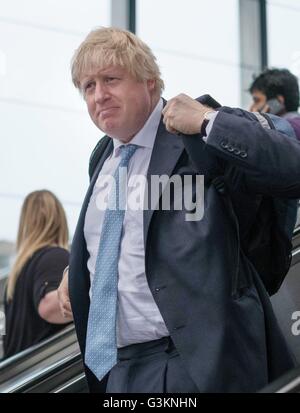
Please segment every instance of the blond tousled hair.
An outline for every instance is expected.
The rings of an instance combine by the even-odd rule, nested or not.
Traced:
[[[71,65],[72,80],[76,88],[80,89],[82,76],[88,74],[95,69],[101,70],[110,66],[119,66],[126,69],[138,81],[155,80],[156,84],[154,93],[159,97],[164,89],[164,83],[161,78],[161,74],[154,55],[149,47],[140,39],[135,35],[129,31],[116,28],[108,28],[102,27],[91,31],[75,52]]]
[[[22,208],[20,217],[16,248],[17,255],[8,279],[7,290],[6,292],[8,301],[13,298],[16,283],[21,272],[25,265],[37,250],[47,246],[57,246],[68,249],[68,227],[65,213],[61,203],[53,193],[47,190],[40,190],[30,193],[25,199]]]

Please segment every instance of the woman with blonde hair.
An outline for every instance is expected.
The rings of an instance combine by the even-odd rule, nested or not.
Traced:
[[[37,343],[63,328],[65,323],[70,321],[61,315],[57,293],[57,289],[60,283],[63,271],[68,264],[69,257],[68,246],[68,231],[67,222],[64,210],[60,202],[54,194],[47,190],[39,190],[29,194],[24,201],[21,213],[16,248],[16,259],[9,276],[6,291],[5,309],[6,323],[6,334],[4,338],[4,358],[8,357],[21,351]]]

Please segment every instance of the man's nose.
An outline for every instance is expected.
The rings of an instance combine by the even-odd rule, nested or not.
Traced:
[[[95,96],[94,94],[95,102],[97,103],[101,103],[108,99],[109,95],[106,86],[99,82],[96,83],[95,92]]]

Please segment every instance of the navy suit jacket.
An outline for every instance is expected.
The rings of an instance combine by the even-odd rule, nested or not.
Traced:
[[[145,210],[144,217],[145,267],[148,284],[157,305],[186,368],[200,392],[254,392],[293,367],[294,363],[274,316],[267,293],[254,267],[244,254],[240,244],[236,226],[226,207],[224,200],[212,184],[205,186],[205,203],[204,216],[201,221],[189,222],[185,220],[185,211]],[[224,175],[234,201],[240,224],[239,232],[246,231],[255,216],[255,198],[261,194],[291,198],[300,198],[300,145],[297,141],[289,140],[276,130],[264,130],[252,114],[238,109],[222,108],[216,118],[206,145],[200,136],[179,136],[168,133],[161,121],[157,134],[148,171],[148,179],[153,174],[182,175]],[[70,260],[69,283],[70,295],[76,329],[81,350],[84,355],[89,307],[89,273],[87,267],[88,256],[83,230],[86,211],[95,182],[105,160],[111,152],[113,147],[111,139],[105,136],[106,144],[101,152],[84,201],[73,241]],[[99,382],[86,366],[86,373],[91,393],[105,391],[106,379]]]

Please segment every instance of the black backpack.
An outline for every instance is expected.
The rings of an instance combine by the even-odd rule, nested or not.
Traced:
[[[256,199],[256,210],[255,219],[248,231],[241,236],[238,219],[234,209],[233,203],[223,176],[216,176],[210,180],[219,193],[224,199],[227,204],[227,208],[235,224],[241,248],[243,252],[254,266],[260,277],[267,291],[270,296],[276,293],[279,289],[290,268],[292,256],[292,241],[293,231],[296,223],[298,206],[298,200],[273,197],[269,196],[258,196]],[[271,116],[267,114],[261,114],[255,113],[257,119],[264,128],[272,129],[276,129],[288,136],[287,139],[291,138],[295,138],[294,132],[286,121],[280,118]]]
[[[209,178],[210,184],[214,185],[227,204],[227,208],[236,227],[237,236],[239,240],[240,247],[252,264],[258,273],[269,295],[275,294],[279,289],[283,281],[289,270],[292,257],[292,237],[297,218],[298,200],[279,198],[267,196],[257,196],[255,203],[255,218],[251,225],[246,232],[241,233],[240,228],[240,224],[236,214],[229,190],[226,185],[226,180],[224,176],[220,175],[215,175],[209,171],[210,175]],[[241,110],[234,109],[234,113],[243,116],[252,117],[252,120],[257,121],[266,129],[275,129],[284,134],[289,139],[297,139],[294,131],[290,124],[284,119],[274,115],[261,113],[251,113]],[[209,95],[203,95],[196,100],[215,109],[222,110],[220,104]],[[222,108],[226,110],[232,111],[232,108]]]
[[[235,226],[241,249],[253,265],[258,273],[269,295],[275,294],[279,289],[290,267],[292,255],[292,235],[296,220],[298,204],[298,200],[294,200],[262,196],[257,198],[255,220],[251,226],[247,234],[241,237],[239,222],[223,176],[218,175],[209,179],[211,185],[214,185],[218,192],[223,198],[227,205],[228,212],[230,214]],[[286,133],[287,139],[294,136],[286,121],[280,118],[273,118],[267,115],[256,114],[258,120],[264,128],[277,129]],[[97,144],[91,155],[89,165],[89,175],[91,180],[98,163],[104,152],[111,141],[110,137],[105,136]],[[215,108],[220,108],[220,104],[207,94],[196,100]],[[280,127],[274,124],[280,120]]]

